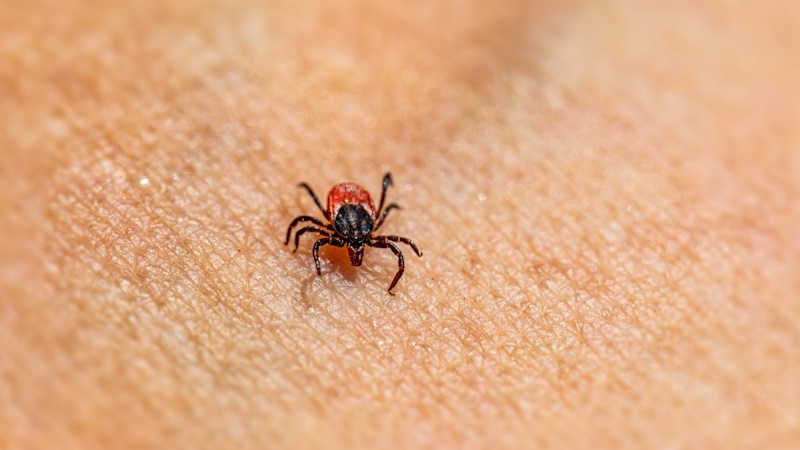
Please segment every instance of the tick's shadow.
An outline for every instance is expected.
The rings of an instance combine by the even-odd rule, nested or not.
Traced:
[[[301,300],[307,308],[312,308],[316,304],[316,300],[319,296],[318,292],[323,290],[332,289],[337,289],[343,292],[345,288],[353,289],[358,283],[360,269],[364,269],[363,265],[359,267],[352,266],[346,249],[334,248],[327,249],[323,248],[320,252],[321,276],[316,273],[316,269],[313,263],[313,257],[311,258],[312,262],[309,268],[312,273],[302,281],[300,290],[301,296]],[[341,275],[341,277],[344,283],[340,283],[337,274]]]

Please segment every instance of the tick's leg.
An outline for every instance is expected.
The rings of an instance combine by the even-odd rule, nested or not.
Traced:
[[[320,263],[318,255],[319,248],[324,245],[331,245],[339,247],[344,247],[345,243],[335,238],[327,237],[317,241],[314,246],[312,252],[314,259],[316,268],[318,275],[321,275],[321,270]]]
[[[374,236],[373,239],[378,242],[392,241],[395,242],[403,243],[410,246],[417,255],[421,257],[422,253],[417,247],[413,241],[407,238],[398,236]]]
[[[312,189],[307,183],[304,182],[297,185],[306,189],[313,199],[318,207],[322,212],[324,217],[329,220],[331,220],[327,213],[326,209],[322,205],[320,201]]]
[[[371,246],[377,248],[390,248],[393,252],[398,258],[398,266],[399,268],[395,276],[388,289],[389,294],[394,295],[390,292],[395,286],[401,277],[404,271],[404,260],[403,255],[399,248],[395,245],[389,242],[382,241],[378,241],[367,244]]]
[[[394,203],[390,203],[383,212],[381,216],[373,230],[373,231],[377,231],[383,224],[389,212],[393,209],[401,209],[401,207]]]
[[[331,226],[324,223],[320,220],[312,216],[299,216],[293,220],[287,230],[286,240],[284,244],[288,245],[290,238],[292,230],[298,223],[303,222],[311,222],[317,225],[325,228],[330,230]]]
[[[383,178],[382,188],[382,192],[379,207],[376,215],[380,215],[384,204],[386,192],[389,186],[393,186],[391,175],[388,171]]]
[[[309,231],[317,233],[327,237],[332,237],[333,235],[329,231],[319,228],[315,226],[309,226],[301,229],[296,233],[295,238],[295,247],[294,252],[296,252],[298,248],[301,235]]]

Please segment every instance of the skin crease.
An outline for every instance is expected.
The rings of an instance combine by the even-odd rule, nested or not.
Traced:
[[[454,2],[96,2],[92,4],[13,0],[0,6],[0,115],[2,119],[2,297],[0,301],[0,448],[760,448],[800,447],[800,251],[795,236],[800,218],[800,29],[800,5],[795,1],[751,2]],[[332,184],[349,180],[365,186],[376,199],[386,170],[395,177],[386,201],[399,203],[381,232],[411,237],[425,254],[421,259],[405,248],[406,270],[392,297],[385,293],[397,263],[389,250],[367,249],[363,267],[352,268],[343,249],[322,249],[323,276],[316,277],[307,236],[296,254],[282,244],[287,224],[298,214],[320,214],[297,182],[308,181],[323,199]]]

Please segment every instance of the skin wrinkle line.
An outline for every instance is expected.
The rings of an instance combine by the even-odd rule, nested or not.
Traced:
[[[119,253],[118,254],[119,256]],[[120,256],[121,256],[121,255],[120,254]]]

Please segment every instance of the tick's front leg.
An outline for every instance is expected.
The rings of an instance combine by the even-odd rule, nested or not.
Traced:
[[[317,272],[321,277],[321,268],[319,259],[318,254],[319,248],[324,245],[332,245],[338,247],[343,247],[345,243],[335,238],[329,237],[318,240],[314,245],[312,252]]]
[[[394,254],[398,257],[398,270],[395,276],[388,289],[389,295],[394,295],[391,291],[395,286],[399,280],[402,276],[404,271],[404,258],[402,253],[400,249],[395,245],[389,242],[379,241],[368,244],[369,245],[376,248],[388,248],[392,250]]]

